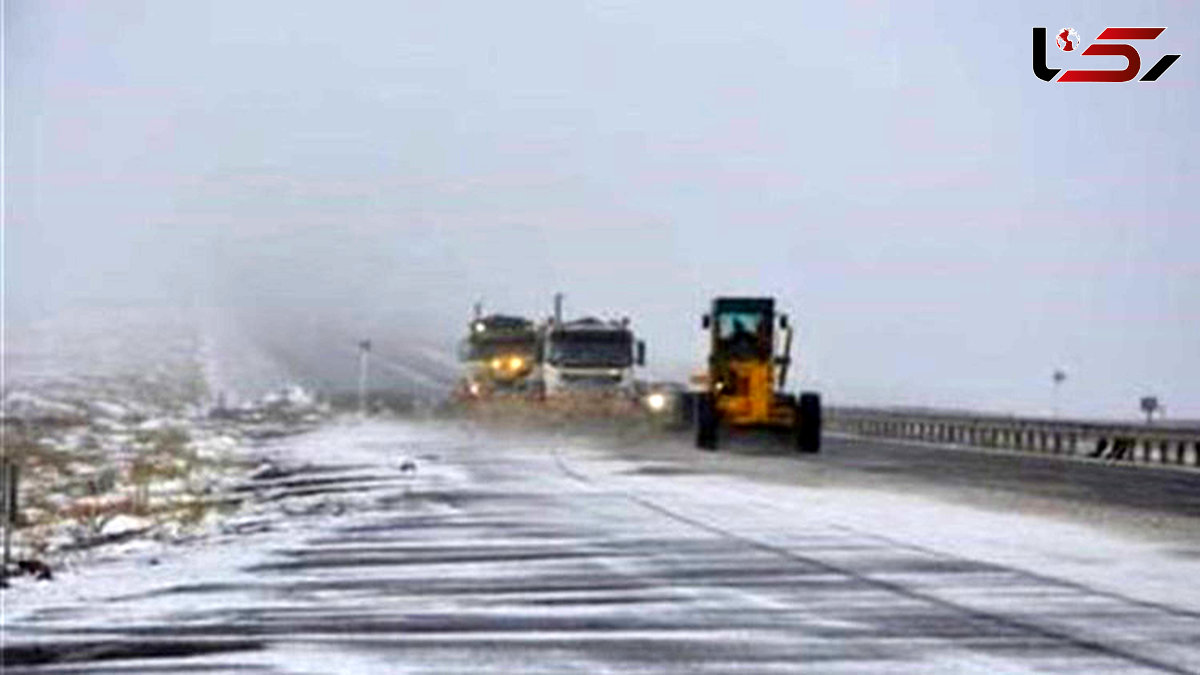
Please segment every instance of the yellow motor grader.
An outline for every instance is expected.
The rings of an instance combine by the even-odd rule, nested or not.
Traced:
[[[785,392],[793,333],[785,314],[776,314],[774,298],[722,297],[714,299],[711,312],[703,316],[702,327],[709,332],[710,350],[707,372],[697,380],[703,387],[695,399],[696,444],[700,449],[717,449],[721,429],[769,428],[787,430],[798,451],[809,453],[819,452],[821,439],[821,404],[819,394],[804,391],[797,396]]]

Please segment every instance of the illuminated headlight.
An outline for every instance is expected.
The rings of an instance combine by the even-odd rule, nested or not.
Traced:
[[[469,391],[472,396],[479,396],[481,392],[481,387],[479,383],[475,382],[471,382],[468,387]]]
[[[659,393],[653,393],[646,397],[646,404],[651,411],[658,412],[666,408],[668,402],[666,395]]]
[[[511,357],[508,362],[508,366],[510,370],[519,370],[524,364],[524,360],[519,357]]]
[[[480,333],[484,332],[487,328],[483,322],[476,322],[473,327],[475,332]]]
[[[501,369],[503,365],[503,360],[499,358],[494,358],[491,362],[491,368],[495,370]]]

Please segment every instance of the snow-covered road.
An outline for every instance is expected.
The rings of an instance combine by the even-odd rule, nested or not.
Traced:
[[[530,436],[429,423],[374,422],[336,425],[270,447],[287,471],[270,472],[246,487],[255,505],[203,543],[145,550],[38,585],[25,583],[4,594],[7,673],[35,667],[61,672],[229,671],[339,673],[947,672],[1008,673],[1200,672],[1200,587],[1191,516],[1163,513],[1175,524],[1154,536],[1139,537],[1106,522],[1132,522],[1098,499],[1081,519],[1070,517],[1071,502],[1043,494],[1034,514],[958,498],[837,462],[862,450],[843,440],[818,458],[694,452],[683,439],[647,439],[632,445],[581,436]]]

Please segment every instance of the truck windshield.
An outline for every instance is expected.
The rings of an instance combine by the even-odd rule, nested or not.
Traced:
[[[554,334],[551,338],[547,359],[552,365],[570,367],[599,367],[622,368],[632,366],[632,335],[627,332],[608,331],[602,332],[588,332],[562,332]]]
[[[493,335],[482,338],[475,338],[471,340],[468,349],[467,360],[486,360],[498,357],[519,356],[526,358],[532,358],[536,351],[536,339],[534,335]]]

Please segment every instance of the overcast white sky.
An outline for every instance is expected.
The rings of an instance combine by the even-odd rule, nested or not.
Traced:
[[[547,313],[554,290],[566,291],[570,312],[630,314],[649,342],[651,359],[673,374],[698,361],[698,318],[712,294],[778,294],[800,328],[799,356],[806,381],[837,402],[960,405],[1021,412],[1048,411],[1053,368],[1068,370],[1061,407],[1077,414],[1130,415],[1143,392],[1160,394],[1172,416],[1200,416],[1200,243],[1197,123],[1200,6],[1190,2],[716,3],[686,2],[5,2],[7,299],[10,317],[34,316],[102,302],[173,303],[197,298],[279,317],[278,326],[303,313],[360,332],[423,335],[451,343],[478,296],[493,310]],[[1086,44],[1106,26],[1167,26],[1162,38],[1140,45],[1145,70],[1164,52],[1183,56],[1156,84],[1046,84],[1030,72],[1030,27],[1076,27]],[[1118,67],[1121,60],[1065,54],[1050,46],[1051,67]]]

